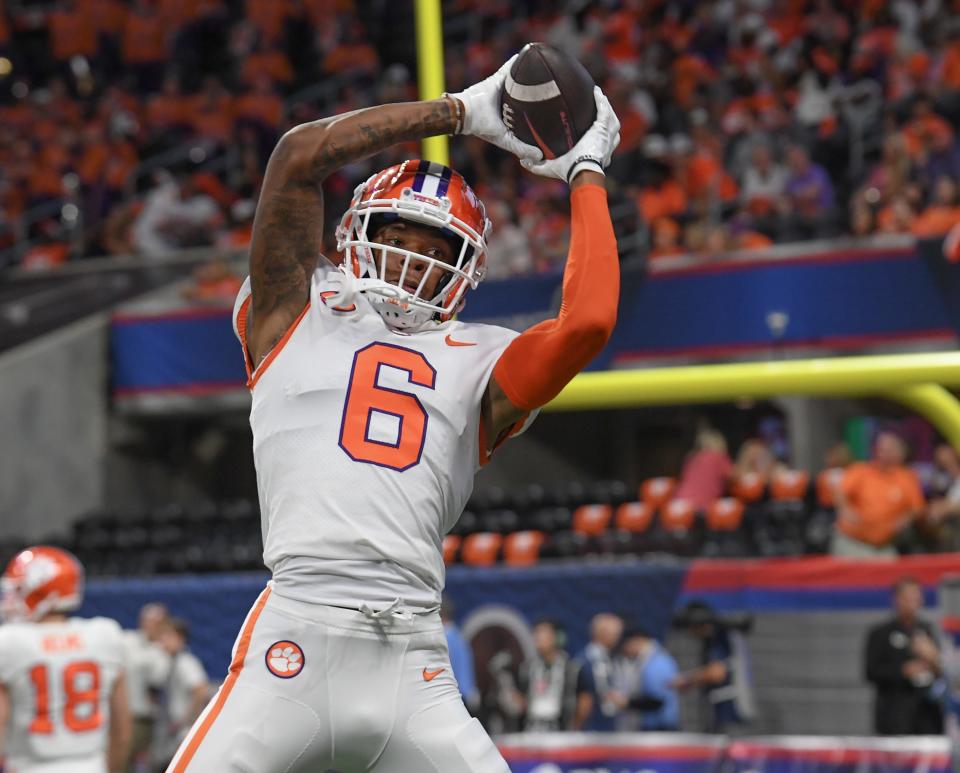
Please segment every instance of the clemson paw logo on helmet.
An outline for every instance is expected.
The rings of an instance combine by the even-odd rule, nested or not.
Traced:
[[[285,679],[295,677],[303,670],[305,659],[302,649],[293,641],[283,640],[274,643],[267,650],[265,656],[265,663],[268,670],[275,676]]]

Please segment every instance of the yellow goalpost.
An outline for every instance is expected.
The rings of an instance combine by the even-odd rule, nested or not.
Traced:
[[[733,401],[742,398],[765,398],[777,396],[880,397],[898,402],[930,420],[953,446],[960,450],[960,402],[946,387],[960,388],[960,352],[929,353],[868,356],[607,371],[581,374],[548,406],[547,410],[562,411],[619,408],[640,406]]]

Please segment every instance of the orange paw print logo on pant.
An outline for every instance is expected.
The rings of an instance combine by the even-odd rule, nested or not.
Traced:
[[[283,640],[274,643],[267,650],[265,656],[265,663],[268,670],[275,676],[285,679],[295,677],[302,671],[305,664],[304,654],[299,645],[291,641]]]

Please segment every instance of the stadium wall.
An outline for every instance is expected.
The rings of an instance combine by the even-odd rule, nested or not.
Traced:
[[[104,463],[107,447],[107,411],[108,391],[106,361],[109,329],[107,315],[94,316],[0,355],[0,382],[3,398],[0,408],[0,459],[0,538],[7,540],[17,537],[34,542],[61,530],[69,517],[102,505],[104,488]]]
[[[674,609],[692,598],[705,599],[721,611],[750,612],[755,618],[748,640],[759,713],[749,732],[767,733],[864,735],[870,732],[872,693],[863,678],[862,651],[867,628],[889,614],[891,584],[904,573],[916,576],[926,588],[927,616],[949,631],[949,620],[960,618],[946,603],[942,585],[957,569],[956,555],[939,555],[874,563],[830,558],[676,562],[626,561],[542,565],[528,568],[454,566],[448,571],[447,588],[465,635],[470,641],[476,658],[478,687],[483,691],[492,687],[491,657],[509,651],[515,664],[533,649],[530,625],[542,616],[554,619],[568,631],[567,650],[578,653],[586,643],[590,617],[601,611],[613,611],[663,637],[683,667],[698,665],[696,641],[669,628]],[[191,645],[216,680],[224,677],[232,643],[250,606],[268,580],[264,572],[91,581],[82,614],[105,614],[132,628],[141,605],[153,600],[163,601],[192,624]],[[703,730],[701,709],[693,699],[684,705],[684,730]]]

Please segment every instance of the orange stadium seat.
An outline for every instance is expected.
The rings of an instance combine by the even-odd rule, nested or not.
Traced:
[[[735,479],[732,485],[732,492],[735,497],[749,504],[760,500],[763,496],[765,488],[765,482],[763,477],[759,473],[750,472],[739,476]]]
[[[742,523],[745,509],[744,503],[740,500],[732,497],[724,497],[716,500],[709,505],[706,512],[706,520],[708,528],[713,531],[736,531]]]
[[[579,506],[573,513],[573,528],[574,532],[590,537],[596,537],[606,531],[612,518],[613,510],[612,506],[601,504]]]
[[[837,467],[823,470],[817,475],[815,484],[816,490],[817,501],[820,506],[826,509],[832,509],[835,505],[834,497],[836,488],[842,483],[845,468]]]
[[[671,477],[666,477],[660,476],[647,479],[642,482],[640,489],[640,497],[642,501],[648,504],[655,509],[659,508],[669,500],[676,486],[676,479]]]
[[[772,477],[770,489],[772,500],[780,502],[787,502],[800,501],[805,498],[809,484],[810,475],[806,470],[786,469],[775,472]]]
[[[462,537],[458,535],[449,534],[444,537],[442,544],[444,563],[450,565],[456,562],[457,554],[462,544]]]
[[[686,531],[692,529],[696,513],[693,503],[685,499],[672,499],[661,509],[660,522],[664,529],[668,531]]]
[[[615,514],[615,527],[622,532],[641,533],[648,531],[653,520],[654,510],[650,504],[645,502],[626,502],[617,507]]]
[[[461,553],[461,559],[463,563],[473,566],[489,566],[494,564],[497,560],[503,540],[502,535],[488,532],[482,532],[468,535],[464,541]]]
[[[504,562],[508,565],[515,566],[526,566],[534,564],[539,561],[540,550],[545,538],[544,532],[532,530],[513,532],[507,536],[504,542],[503,549]]]

